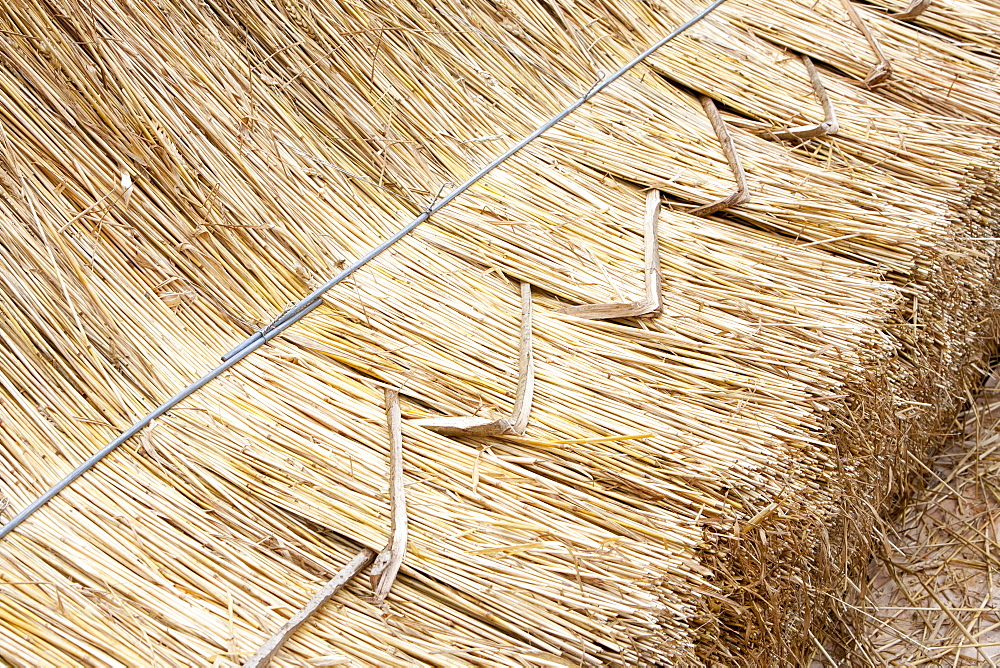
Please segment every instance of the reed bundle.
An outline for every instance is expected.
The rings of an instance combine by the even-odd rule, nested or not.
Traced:
[[[994,81],[997,65],[994,59],[976,53],[931,33],[915,30],[874,10],[858,7],[856,11],[862,25],[880,36],[878,40],[895,73],[887,83],[883,94],[906,105],[928,112],[995,123],[997,119],[995,103],[998,95]],[[825,0],[818,3],[777,3],[765,19],[754,6],[738,3],[732,11],[738,21],[771,40],[822,61],[852,77],[863,80],[870,72],[876,57],[862,29],[849,19],[844,5],[838,1]],[[956,72],[950,77],[942,76],[942,69],[952,63],[962,63],[961,73]],[[991,100],[993,104],[984,107],[983,102]],[[981,11],[988,11],[983,3]]]
[[[915,25],[951,38],[957,46],[986,56],[997,57],[1000,53],[1000,4],[989,0],[962,5],[952,2],[920,2],[907,4],[896,0],[875,2],[871,4],[889,13],[889,17],[911,22]],[[910,5],[916,5],[911,9]]]
[[[951,361],[980,352],[981,309],[993,295],[989,248],[996,205],[990,92],[971,73],[952,104],[930,94],[914,103],[857,85],[858,70],[823,52],[841,73],[820,72],[843,127],[838,137],[805,143],[776,141],[774,131],[823,118],[803,62],[754,34],[761,31],[739,7],[625,78],[329,296],[323,308],[149,429],[0,544],[0,631],[5,660],[18,665],[240,665],[360,549],[384,547],[390,527],[384,388],[400,389],[409,529],[407,559],[384,607],[353,582],[275,656],[277,665],[568,665],[685,663],[720,650],[697,629],[717,627],[732,586],[718,565],[732,550],[712,535],[720,527],[745,544],[766,540],[768,523],[830,513],[845,455],[834,433],[861,381],[885,376],[893,355],[924,355],[920,341],[942,335]],[[1,492],[19,509],[79,461],[204,370],[224,351],[423,209],[448,184],[466,177],[692,10],[683,2],[653,10],[640,3],[578,2],[572,11],[531,2],[414,2],[386,7],[328,2],[91,2],[89,9],[17,0],[0,9],[0,263]],[[526,434],[450,439],[406,420],[472,414],[494,419],[510,414],[515,401],[522,307],[517,281],[533,285],[534,402]],[[659,225],[663,314],[642,320],[588,321],[558,312],[564,307],[641,299],[645,294],[643,227],[649,187],[664,193]],[[751,199],[717,218],[687,213],[734,191],[732,166],[696,92],[716,98],[745,170]],[[927,300],[919,314],[954,309],[948,324],[899,334],[899,303]],[[981,64],[921,36],[941,53],[937,68],[962,76]],[[945,294],[936,279],[944,265],[969,296]],[[939,249],[963,234],[968,252],[940,258]],[[780,558],[771,576],[804,577]],[[883,41],[893,58],[911,38]],[[858,445],[857,468],[874,451]]]

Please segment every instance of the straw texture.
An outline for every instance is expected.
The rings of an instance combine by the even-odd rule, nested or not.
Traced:
[[[998,430],[997,377],[995,372],[962,418],[956,439],[932,460],[925,473],[930,488],[917,494],[899,519],[885,526],[885,546],[871,566],[865,590],[865,641],[856,659],[876,665],[922,665],[995,666],[1000,658],[1000,640],[997,636],[997,593],[995,563],[997,508],[996,486]]]
[[[805,632],[871,548],[863,539],[941,423],[953,415],[994,325],[996,212],[995,60],[857,7],[894,65],[885,87],[867,89],[869,44],[836,3],[808,8],[787,0],[764,10],[734,3],[609,89],[339,288],[308,318],[126,445],[0,544],[0,648],[11,665],[241,665],[362,548],[380,551],[392,527],[385,389],[399,391],[407,521],[406,557],[383,605],[376,605],[364,578],[355,578],[284,645],[272,665],[548,666],[781,663],[815,648]],[[444,185],[464,178],[696,10],[692,3],[583,0],[570,7],[529,1],[372,3],[95,0],[87,5],[12,0],[0,10],[0,489],[14,511],[329,275],[418,214]],[[530,316],[531,408],[525,433],[448,437],[413,422],[460,415],[496,422],[516,413],[526,311]],[[586,320],[566,308],[647,301],[653,255],[660,257],[661,314],[638,319]],[[838,118],[837,135],[802,143],[780,133],[825,118],[804,60],[783,46],[809,55]],[[706,219],[690,214],[737,191],[732,151],[744,169],[749,199]],[[732,141],[722,141],[702,97],[713,99]],[[659,203],[657,253],[644,243]]]

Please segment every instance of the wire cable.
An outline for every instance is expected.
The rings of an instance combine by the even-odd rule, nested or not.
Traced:
[[[395,244],[487,175],[540,136],[560,122],[658,50],[706,17],[727,0],[716,0],[707,7],[648,48],[610,76],[603,79],[585,94],[484,167],[441,199],[428,206],[422,214],[287,310],[271,323],[249,337],[223,356],[221,364],[160,405],[111,442],[90,457],[0,528],[0,540],[95,465],[150,424],[284,331],[322,304],[324,294]]]

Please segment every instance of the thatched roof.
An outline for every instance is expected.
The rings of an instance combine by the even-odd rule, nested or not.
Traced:
[[[239,665],[363,547],[379,551],[390,536],[389,449],[383,390],[400,389],[409,548],[399,576],[384,604],[374,602],[366,578],[354,579],[275,656],[275,665],[534,665],[767,664],[809,654],[829,612],[849,612],[847,576],[866,562],[872,518],[896,501],[904,479],[964,398],[995,329],[997,38],[974,17],[996,17],[993,0],[901,20],[872,5],[850,7],[836,1],[751,3],[731,1],[530,146],[329,295],[321,308],[125,445],[0,542],[0,657],[12,665]],[[698,9],[686,2],[617,0],[375,3],[148,0],[71,2],[12,0],[0,10],[0,495],[17,511],[162,401],[217,364],[219,356],[425,209],[445,184],[460,182]],[[523,282],[531,285],[535,390],[525,434],[447,437],[414,421],[439,416],[510,417],[518,390]],[[565,308],[646,299],[650,202],[657,205],[662,312],[643,318],[588,321]],[[740,182],[729,140],[746,174],[750,200],[705,217],[690,213],[732,195]]]

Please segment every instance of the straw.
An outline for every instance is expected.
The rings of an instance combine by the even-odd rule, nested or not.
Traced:
[[[267,666],[288,639],[322,606],[347,584],[354,575],[372,562],[377,557],[373,551],[364,548],[356,557],[346,564],[342,570],[321,589],[316,594],[303,609],[299,611],[250,658],[244,664],[245,668],[255,668]]]
[[[596,84],[584,95],[536,129],[510,149],[495,159],[439,201],[436,196],[424,212],[335,276],[314,289],[309,295],[288,308],[269,325],[236,346],[222,357],[223,363],[147,414],[121,435],[89,458],[12,519],[0,529],[1,539],[101,460],[137,434],[151,423],[275,337],[321,304],[324,294],[403,238],[477,182],[568,116],[647,58],[722,4],[726,0],[716,0],[712,4],[648,48],[614,73]],[[131,180],[126,174],[122,180],[124,188],[126,183],[126,204],[131,191]]]
[[[996,377],[994,372],[959,422],[964,427],[942,452],[935,456],[925,474],[931,484],[906,507],[903,515],[885,529],[885,551],[869,570],[865,598],[862,646],[873,660],[918,665],[922,662],[995,665],[998,655],[994,609],[995,587],[995,499],[991,494],[993,473],[996,467],[997,433]]]
[[[845,574],[871,555],[872,517],[901,498],[914,460],[946,426],[989,341],[995,304],[996,137],[989,124],[994,92],[982,83],[984,57],[857,6],[897,70],[888,86],[869,91],[861,84],[874,60],[863,35],[836,2],[807,35],[826,50],[814,62],[840,126],[837,136],[775,142],[772,132],[824,122],[803,58],[757,35],[744,9],[715,13],[494,171],[323,299],[312,313],[122,447],[8,536],[3,545],[0,637],[10,662],[22,665],[241,665],[361,549],[381,550],[393,535],[384,390],[398,388],[408,531],[405,562],[381,606],[347,587],[286,642],[274,665],[333,662],[393,666],[621,665],[798,661],[825,639],[827,609],[847,619]],[[6,223],[0,226],[0,445],[7,518],[237,345],[423,212],[454,184],[466,180],[694,11],[684,2],[578,1],[572,11],[526,1],[344,5],[328,2],[123,4],[95,0],[87,10],[21,1],[0,9],[0,203]],[[530,286],[533,393],[524,435],[446,437],[412,422],[445,416],[508,417],[518,413],[525,319],[513,281]],[[648,299],[652,251],[659,255],[661,315],[586,321],[559,309]],[[908,72],[956,79],[953,97],[905,89],[899,46],[916,41],[940,62]],[[701,218],[687,212],[733,195],[736,170],[700,95],[712,98],[745,172],[749,201]],[[782,36],[796,24],[787,2],[772,17]],[[660,208],[657,235],[649,234],[651,191]]]
[[[404,480],[403,475],[403,451],[398,391],[385,389],[386,408],[390,438],[390,507],[392,518],[391,538],[385,548],[376,556],[371,575],[371,580],[376,602],[384,601],[390,591],[405,557],[408,531]]]

